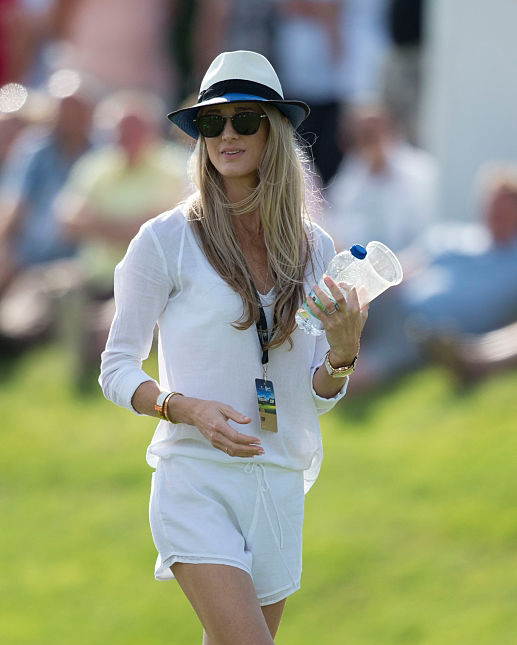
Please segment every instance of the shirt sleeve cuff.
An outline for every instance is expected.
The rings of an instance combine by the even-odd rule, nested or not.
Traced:
[[[150,381],[157,383],[156,381],[144,372],[140,370],[135,370],[135,372],[126,375],[124,382],[120,384],[120,389],[118,395],[118,404],[139,416],[144,416],[134,408],[132,404],[132,399],[136,390],[142,383]]]

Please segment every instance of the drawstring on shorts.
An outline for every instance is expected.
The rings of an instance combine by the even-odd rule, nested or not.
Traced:
[[[267,519],[272,532],[280,549],[284,549],[284,539],[282,527],[279,514],[266,474],[265,468],[263,464],[247,463],[244,468],[244,473],[254,473],[257,480],[257,490]],[[276,530],[271,517],[270,507],[274,513],[278,530]]]
[[[263,464],[247,462],[244,467],[244,472],[248,474],[254,473],[257,481],[257,497],[255,509],[255,516],[252,525],[251,533],[258,519],[258,513],[260,505],[264,512],[271,530],[273,534],[285,567],[288,572],[292,582],[297,584],[283,556],[282,551],[284,547],[284,536],[279,512],[268,481],[266,473],[266,469]]]

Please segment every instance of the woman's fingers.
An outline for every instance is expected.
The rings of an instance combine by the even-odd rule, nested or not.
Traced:
[[[338,308],[342,308],[345,305],[351,305],[354,309],[354,305],[358,304],[357,293],[356,288],[344,283],[337,284],[330,276],[324,276],[324,281],[331,294],[334,301],[338,304]]]
[[[246,424],[251,422],[251,418],[238,412],[230,406],[214,401],[204,401],[196,425],[203,435],[209,440],[213,447],[227,453],[229,456],[253,457],[264,453],[259,438],[241,433],[234,429],[227,421],[230,420],[240,424]]]
[[[352,310],[359,310],[367,315],[368,310],[367,293],[365,287],[353,287],[344,283],[336,283],[329,276],[325,276],[324,279],[326,285],[340,308],[345,304]],[[365,303],[361,307],[361,302]]]
[[[334,304],[330,298],[316,285],[315,285],[312,290],[321,305],[317,303],[313,297],[307,297],[306,301],[309,308],[314,315],[323,322],[329,311],[330,311],[334,308]]]
[[[229,406],[223,405],[220,408],[220,413],[224,416],[225,420],[222,430],[223,433],[232,444],[240,444],[244,446],[260,444],[260,439],[256,437],[251,436],[238,432],[227,423],[229,419],[241,424],[246,424],[251,422],[251,418],[236,411]]]
[[[220,412],[224,415],[227,420],[230,419],[238,423],[245,424],[251,422],[251,418],[238,412],[230,406],[225,404],[219,404],[219,408]]]
[[[232,428],[228,425],[224,434],[222,433],[218,440],[221,449],[231,456],[250,457],[263,454],[264,451],[260,444],[260,439],[240,433]]]
[[[264,454],[264,451],[259,442],[250,443],[242,442],[240,438],[233,440],[226,436],[221,435],[221,437],[212,443],[213,446],[221,450],[230,456],[237,457],[255,457]]]
[[[327,293],[323,290],[316,284],[313,289],[314,292],[320,301],[324,308],[324,312],[322,313],[327,313],[333,310],[335,306],[335,301],[330,298]]]
[[[243,444],[239,442],[233,442],[227,439],[228,440],[222,440],[213,445],[230,456],[235,457],[246,457],[248,458],[258,456],[264,454],[264,450],[260,445],[252,444]]]

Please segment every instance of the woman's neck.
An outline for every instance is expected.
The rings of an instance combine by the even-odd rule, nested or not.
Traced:
[[[269,269],[268,254],[262,227],[258,212],[244,214],[231,216],[236,238],[249,269],[253,283],[258,291],[263,294],[267,294],[274,286],[274,281],[273,276]]]
[[[243,238],[252,240],[258,237],[263,238],[263,231],[262,226],[258,212],[256,211],[251,213],[245,213],[236,215],[232,215],[233,228],[239,240]]]
[[[257,184],[255,183],[248,177],[243,178],[239,177],[231,177],[233,178],[224,177],[223,180],[224,188],[228,201],[232,204],[240,202],[249,198],[255,189]]]

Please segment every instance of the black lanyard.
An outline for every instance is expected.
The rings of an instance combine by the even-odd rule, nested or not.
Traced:
[[[257,332],[262,352],[261,362],[263,366],[267,364],[269,359],[267,345],[270,339],[270,330],[268,329],[266,315],[263,307],[259,299],[258,303],[259,307],[259,319],[256,324]]]
[[[255,289],[259,311],[259,319],[256,325],[259,341],[262,351],[261,363],[264,369],[264,381],[269,358],[269,354],[267,346],[271,337],[270,332],[267,325],[267,321],[264,309],[261,303],[259,295],[255,287]],[[273,318],[273,330],[276,326],[276,311]]]

